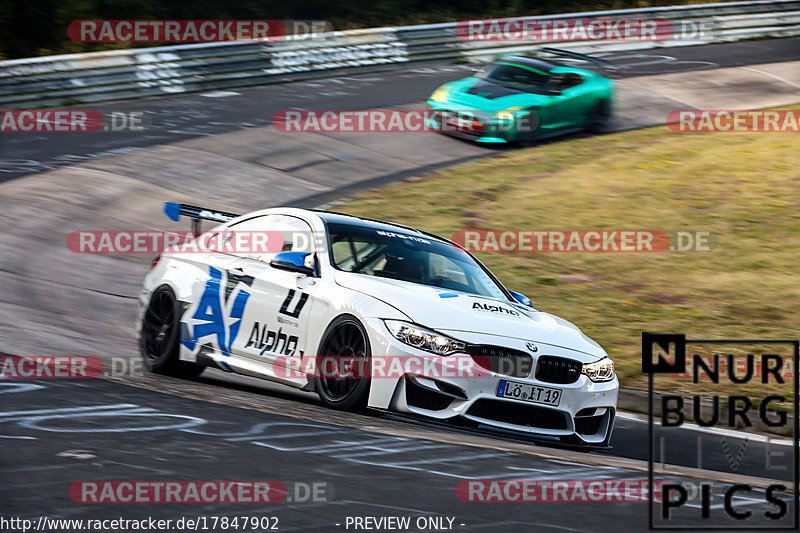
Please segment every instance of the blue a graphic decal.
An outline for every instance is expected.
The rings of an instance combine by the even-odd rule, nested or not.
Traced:
[[[226,313],[231,289],[223,289],[223,283],[227,287],[228,283],[224,282],[222,271],[210,266],[210,276],[196,309],[192,317],[194,323],[192,341],[183,341],[184,345],[193,350],[195,346],[195,341],[199,341],[205,337],[216,337],[216,344],[224,356],[229,356],[231,348],[238,334],[246,303],[250,295],[246,290],[240,289],[234,299],[226,319]]]

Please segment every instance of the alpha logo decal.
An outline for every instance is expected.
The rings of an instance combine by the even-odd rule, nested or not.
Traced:
[[[480,302],[474,302],[471,308],[481,311],[502,314],[513,316],[520,316],[520,312],[500,306],[496,305],[481,304]]]
[[[260,350],[260,355],[264,355],[267,352],[282,355],[292,356],[296,354],[303,356],[303,350],[297,350],[297,346],[299,338],[295,335],[288,335],[282,331],[282,327],[276,330],[269,330],[265,323],[262,327],[259,322],[254,322],[248,341],[244,348],[252,347],[257,350]]]
[[[210,266],[208,279],[202,295],[193,313],[188,310],[189,318],[185,320],[188,327],[188,340],[183,338],[182,343],[191,350],[195,349],[196,345],[202,345],[210,341],[225,356],[230,356],[231,347],[239,332],[245,307],[251,294],[241,285],[250,286],[254,279],[249,276],[240,276],[214,268]]]

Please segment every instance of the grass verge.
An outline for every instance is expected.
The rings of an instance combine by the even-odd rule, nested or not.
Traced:
[[[411,225],[448,237],[463,229],[508,230],[585,229],[710,230],[718,237],[715,250],[707,252],[611,253],[476,253],[506,286],[530,295],[536,307],[568,319],[601,344],[615,360],[623,387],[644,388],[640,353],[641,331],[685,332],[690,338],[796,338],[800,285],[797,281],[800,233],[800,152],[796,133],[758,134],[675,134],[663,127],[569,140],[506,153],[362,193],[336,206],[335,210]]]

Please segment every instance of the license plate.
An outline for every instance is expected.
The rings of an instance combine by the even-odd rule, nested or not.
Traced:
[[[500,380],[496,395],[503,398],[511,398],[534,403],[557,406],[561,398],[562,390],[553,388],[544,387],[504,380]]]

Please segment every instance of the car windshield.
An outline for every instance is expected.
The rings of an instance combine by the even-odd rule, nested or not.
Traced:
[[[371,227],[352,224],[328,223],[328,229],[333,266],[343,271],[416,283],[493,298],[508,299],[503,290],[471,256],[459,247],[422,235],[416,235],[409,232],[383,230]]]
[[[505,62],[499,62],[489,66],[477,76],[488,81],[507,87],[527,92],[538,93],[543,93],[550,78],[548,73],[531,67],[527,67]]]

